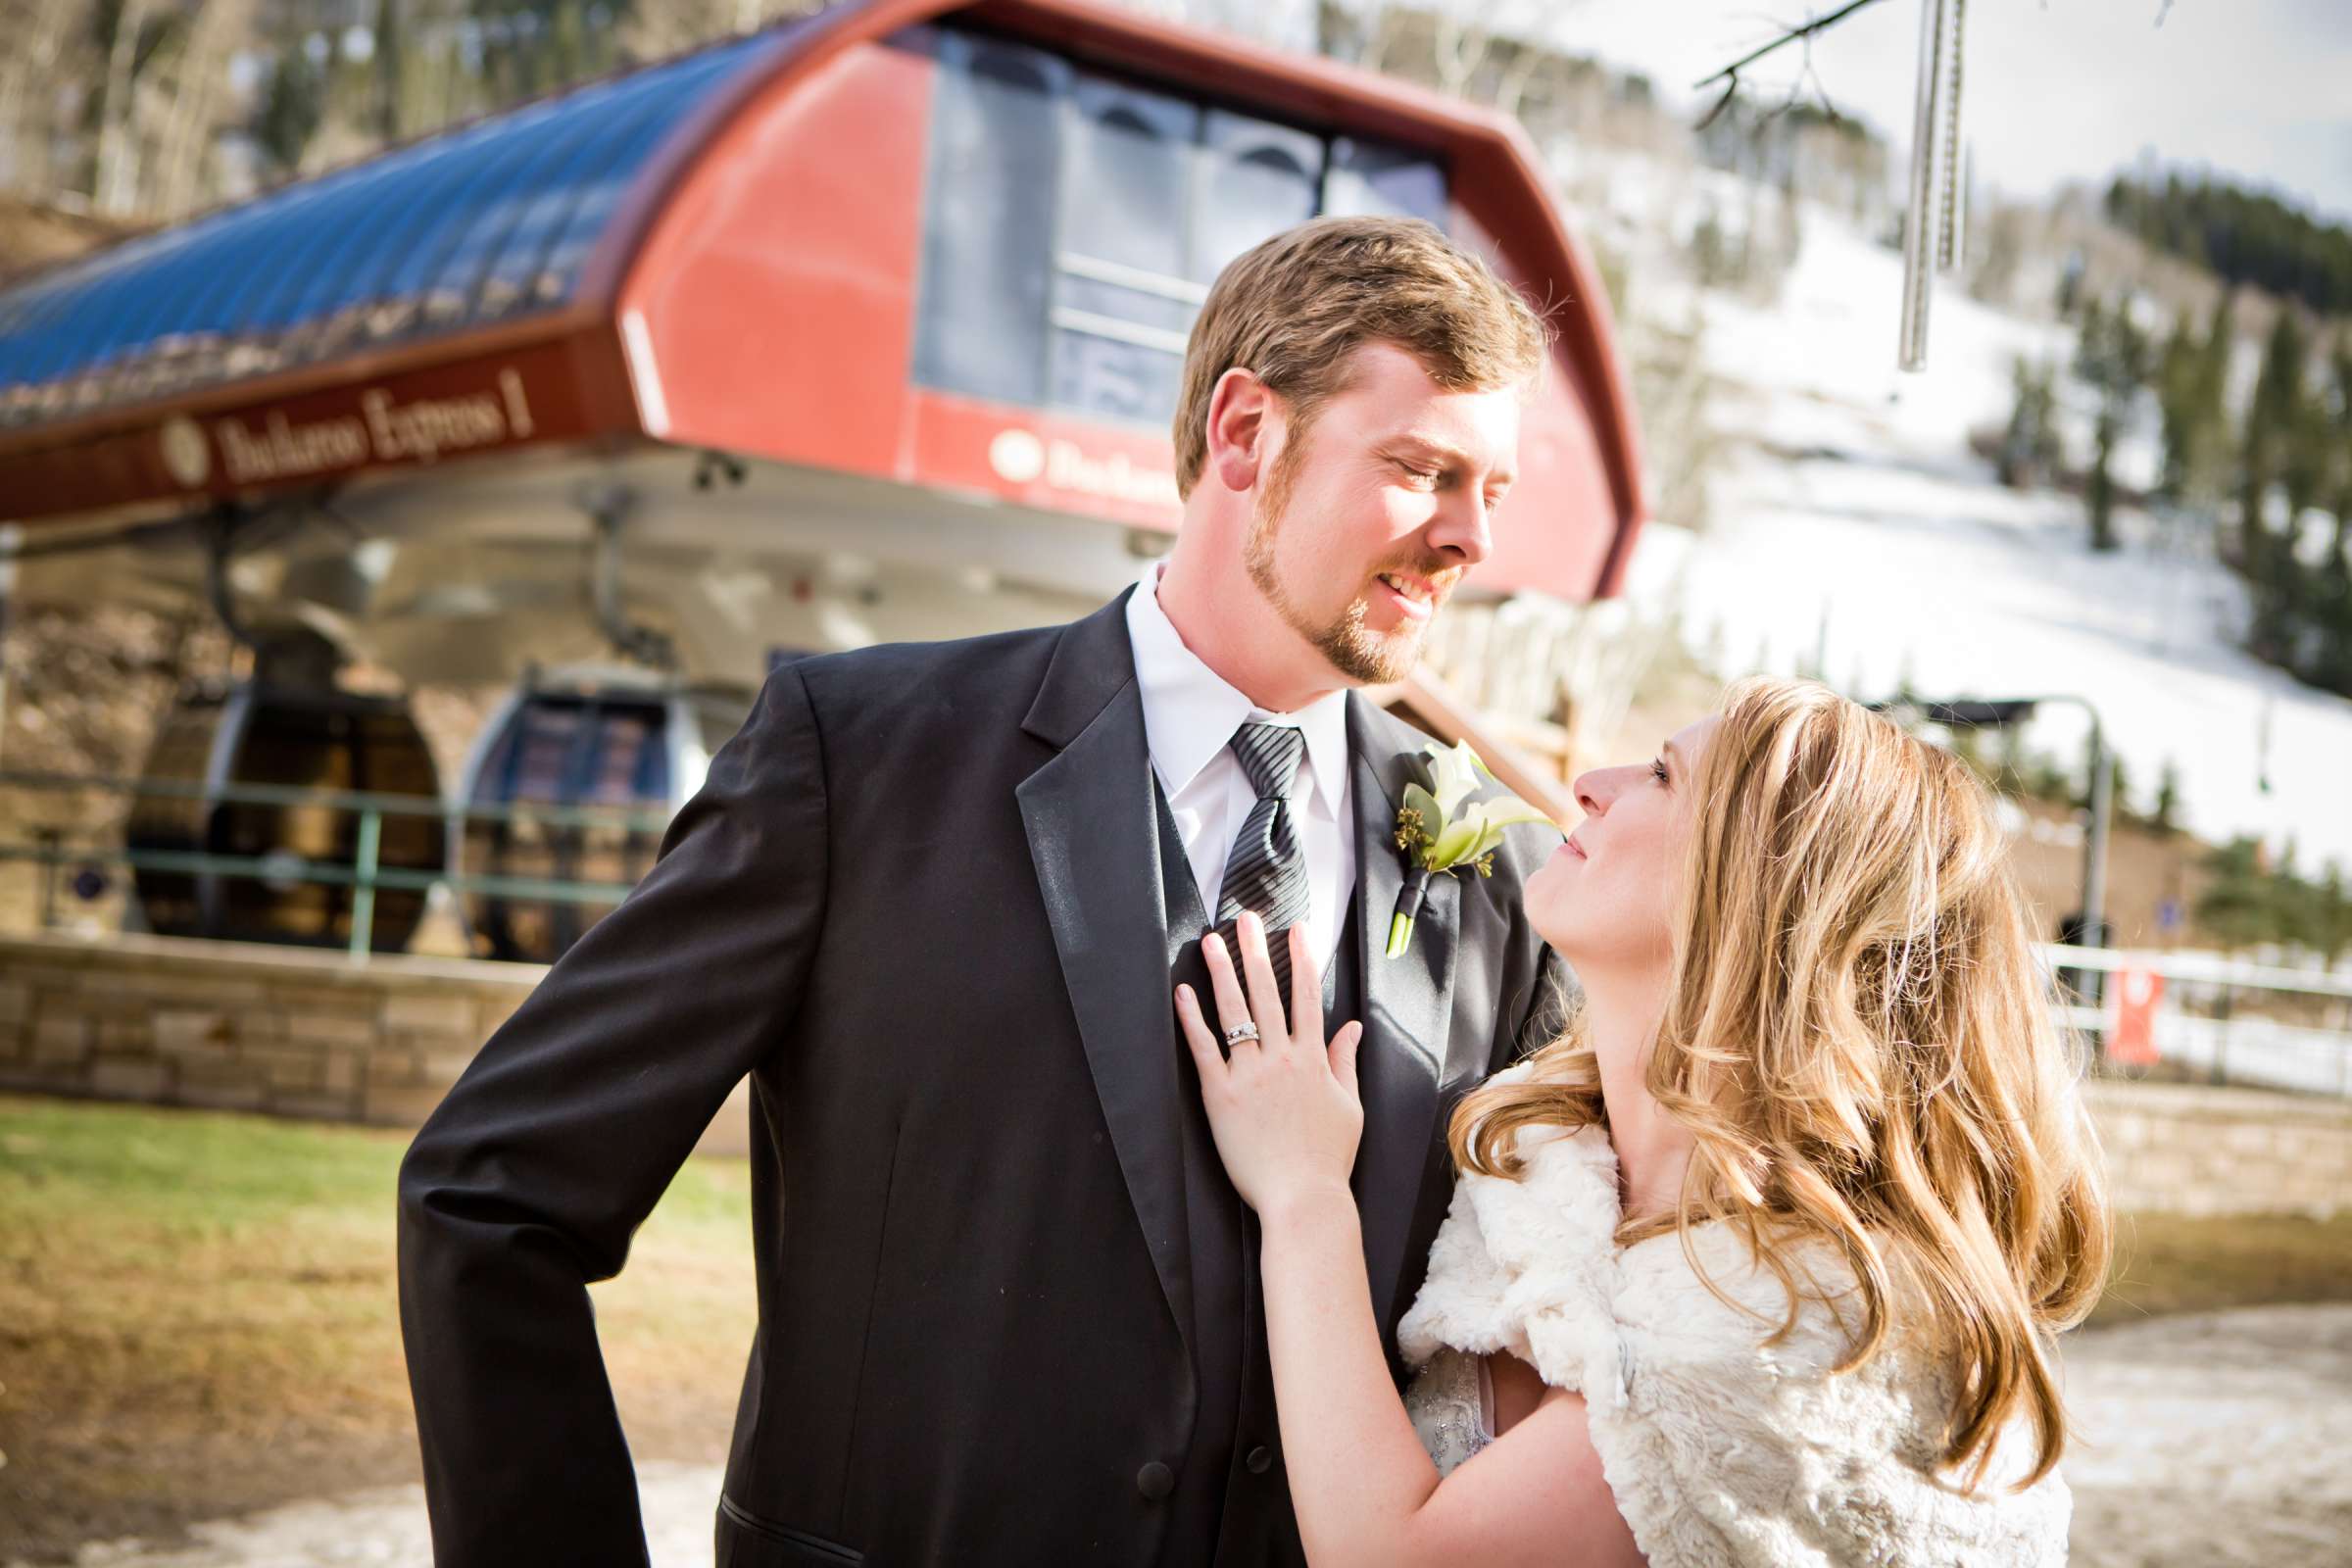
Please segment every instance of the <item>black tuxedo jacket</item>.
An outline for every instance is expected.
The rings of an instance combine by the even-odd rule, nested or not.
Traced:
[[[633,1472],[600,1356],[586,1286],[621,1269],[631,1237],[738,1079],[753,1078],[753,1217],[759,1308],[717,1522],[719,1568],[850,1563],[1200,1563],[1215,1544],[1179,1538],[1163,1499],[1187,1449],[1197,1401],[1178,1067],[1153,789],[1122,597],[1077,623],[950,643],[879,647],[783,666],[666,833],[659,861],[625,903],[593,927],[489,1042],[416,1138],[400,1175],[399,1295],[438,1561],[444,1568],[645,1562]],[[1519,885],[1550,835],[1515,829],[1492,878],[1437,877],[1406,956],[1381,956],[1403,867],[1390,835],[1423,735],[1349,693],[1362,1014],[1359,1071],[1367,1116],[1357,1174],[1369,1278],[1384,1334],[1411,1299],[1449,1189],[1442,1117],[1453,1099],[1547,1030],[1566,976],[1520,914]],[[1223,1557],[1289,1557],[1273,1539]]]

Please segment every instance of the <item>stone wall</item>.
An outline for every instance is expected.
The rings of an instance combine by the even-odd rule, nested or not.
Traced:
[[[2323,1218],[2352,1207],[2352,1102],[2259,1091],[2101,1080],[2086,1085],[2086,1094],[2105,1148],[2115,1204],[2123,1210],[2191,1214],[2300,1213]]]
[[[497,1026],[513,1013],[546,971],[540,966],[393,956],[354,964],[341,953],[145,936],[112,936],[98,940],[48,936],[0,938],[0,1090],[251,1111],[396,1126],[419,1125]],[[702,1142],[705,1152],[742,1152],[748,1131],[748,1092],[740,1086]]]
[[[357,966],[338,953],[140,936],[91,938],[0,938],[0,1089],[406,1126],[419,1124],[495,1028],[512,1013],[546,971],[538,966],[405,956],[378,957]],[[2352,1206],[2352,1102],[2247,1091],[2094,1080],[2086,1089],[2105,1145],[2117,1205],[2128,1210],[2194,1213],[2299,1212],[2325,1215]],[[748,1137],[748,1091],[740,1086],[703,1138],[704,1152],[742,1152]]]

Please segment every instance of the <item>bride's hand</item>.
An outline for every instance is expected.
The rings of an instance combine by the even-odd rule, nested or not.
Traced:
[[[1288,1019],[1257,916],[1244,912],[1237,928],[1243,973],[1214,932],[1201,939],[1219,1017],[1212,1030],[1191,986],[1178,987],[1178,1011],[1200,1072],[1204,1102],[1218,1151],[1237,1192],[1261,1215],[1319,1189],[1346,1191],[1364,1121],[1355,1075],[1361,1022],[1349,1021],[1324,1045],[1320,978],[1300,924],[1289,927],[1294,994]],[[1242,1024],[1254,1024],[1259,1038],[1222,1050],[1221,1035]]]

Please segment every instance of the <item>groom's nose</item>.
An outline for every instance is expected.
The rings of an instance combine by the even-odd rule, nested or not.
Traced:
[[[1449,565],[1463,572],[1483,563],[1492,553],[1492,510],[1479,486],[1461,485],[1443,500],[1425,532],[1431,551],[1445,555]]]

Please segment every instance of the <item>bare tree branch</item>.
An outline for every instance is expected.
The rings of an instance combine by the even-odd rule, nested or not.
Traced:
[[[1727,110],[1738,95],[1740,84],[1737,74],[1733,73],[1727,81],[1724,90],[1713,105],[1697,123],[1696,129],[1703,130],[1709,126]]]
[[[1698,124],[1698,128],[1705,129],[1732,104],[1740,84],[1740,72],[1792,42],[1807,40],[1880,0],[1849,0],[1834,12],[1798,26],[1788,29],[1776,38],[1694,83],[1693,88],[1704,88],[1718,81],[1725,82],[1725,90]]]

